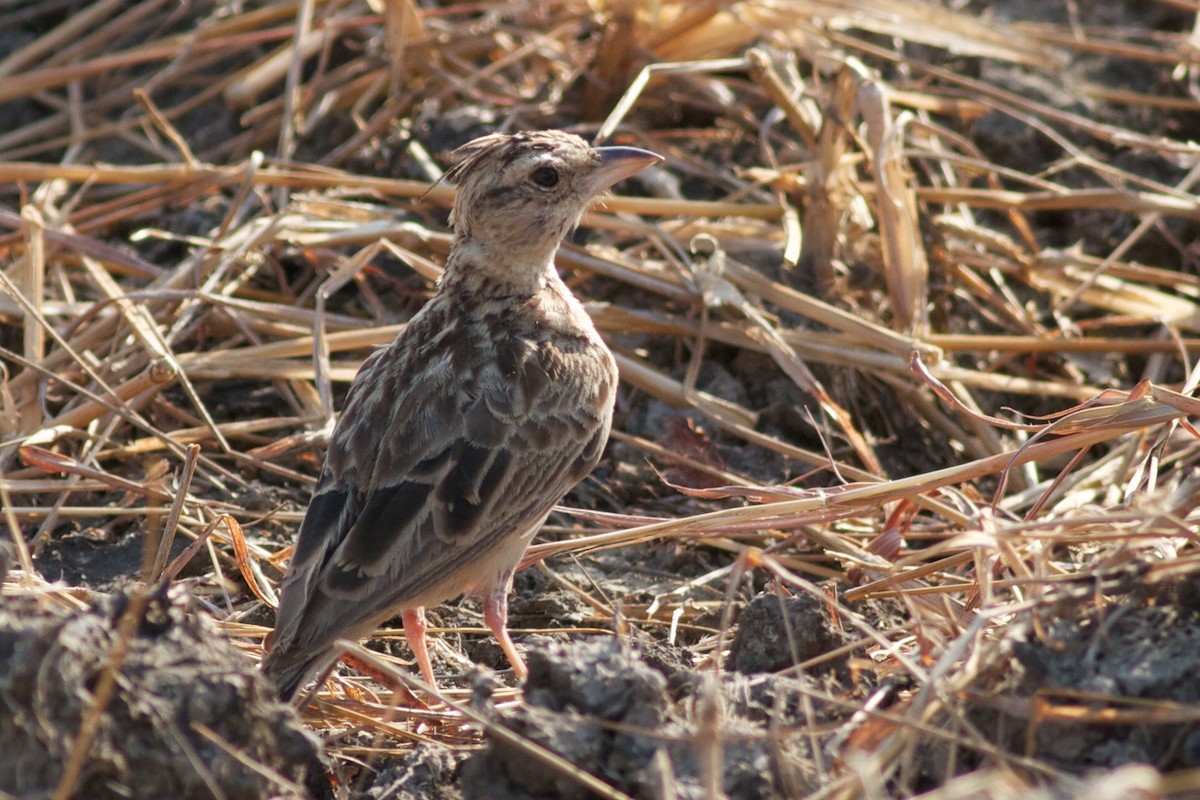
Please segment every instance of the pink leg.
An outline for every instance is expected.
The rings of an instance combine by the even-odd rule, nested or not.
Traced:
[[[403,626],[406,639],[412,649],[423,679],[432,689],[436,690],[437,686],[430,659],[428,654],[425,635],[427,626],[423,608],[406,609],[402,613]]]
[[[507,630],[507,621],[508,605],[507,596],[508,585],[505,581],[501,586],[497,587],[484,601],[483,610],[485,624],[492,632],[498,641],[510,662],[517,677],[523,681],[527,676],[528,671]]]

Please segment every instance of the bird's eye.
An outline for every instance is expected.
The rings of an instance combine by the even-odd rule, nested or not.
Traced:
[[[551,167],[541,167],[532,172],[530,178],[536,184],[544,188],[551,188],[557,185],[559,181],[559,174],[557,170]]]

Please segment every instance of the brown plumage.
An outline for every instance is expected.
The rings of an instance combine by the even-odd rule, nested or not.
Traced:
[[[455,151],[460,160],[445,176],[459,185],[453,213],[454,238],[437,294],[389,346],[371,354],[356,377],[335,430],[283,584],[273,644],[262,665],[286,699],[336,657],[335,639],[359,639],[399,612],[425,681],[435,682],[425,645],[423,610],[468,590],[484,597],[484,616],[520,678],[526,669],[506,630],[507,598],[514,567],[553,506],[596,465],[608,437],[617,380],[616,364],[584,310],[555,272],[553,259],[562,238],[575,227],[592,196],[661,158],[647,151],[624,147],[590,148],[580,137],[556,131],[484,136]]]

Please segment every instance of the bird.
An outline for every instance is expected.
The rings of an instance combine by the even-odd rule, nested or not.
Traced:
[[[498,640],[518,680],[528,672],[507,630],[508,597],[515,567],[552,508],[600,461],[610,431],[618,378],[616,362],[583,307],[556,271],[554,258],[562,240],[577,227],[589,202],[618,182],[663,159],[653,152],[630,146],[591,146],[576,134],[549,130],[486,134],[456,149],[444,179],[456,184],[451,243],[436,293],[389,344],[369,355],[354,379],[335,427],[281,587],[276,621],[261,668],[285,700],[338,659],[337,639],[360,640],[398,613],[424,682],[437,687],[426,644],[425,609],[468,592],[482,597],[484,622]]]

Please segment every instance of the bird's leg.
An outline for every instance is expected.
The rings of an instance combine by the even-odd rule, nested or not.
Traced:
[[[436,690],[437,685],[428,653],[425,636],[427,625],[423,608],[405,609],[402,614],[404,634],[418,664],[423,679],[431,689]]]
[[[518,679],[523,680],[527,677],[528,671],[507,630],[508,600],[509,581],[501,581],[486,597],[483,606],[483,614],[485,623],[495,636],[509,660]]]

